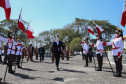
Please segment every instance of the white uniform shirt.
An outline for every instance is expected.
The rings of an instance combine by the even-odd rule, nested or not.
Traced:
[[[92,47],[96,47],[97,49],[97,50],[96,54],[100,54],[98,53],[102,54],[104,49],[103,46],[103,40],[102,42],[99,38],[99,40],[97,40],[96,44]]]
[[[16,56],[17,55],[22,55],[22,49],[24,48],[21,48],[21,44],[22,46],[23,42],[16,42],[18,43],[17,48]]]
[[[113,51],[113,56],[117,56],[118,52],[122,53],[120,54],[123,55],[124,41],[123,43],[124,38],[120,37],[118,37],[114,38],[111,42],[107,42],[107,45],[112,45]]]
[[[8,45],[7,55],[11,54],[15,54],[15,46],[17,45],[17,41],[16,43],[13,39],[7,39],[1,36],[0,35],[0,40],[5,42],[9,44]],[[13,43],[13,47],[12,45]],[[11,48],[12,48],[12,49],[11,50]]]
[[[89,52],[89,44],[88,43],[84,43],[83,49],[83,53],[86,54]]]

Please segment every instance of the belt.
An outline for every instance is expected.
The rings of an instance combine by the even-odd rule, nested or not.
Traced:
[[[116,47],[111,49],[114,49],[112,50],[118,49],[121,47]]]

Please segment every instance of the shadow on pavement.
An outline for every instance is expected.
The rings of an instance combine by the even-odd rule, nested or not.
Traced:
[[[59,63],[62,64],[70,64],[68,63]]]
[[[33,63],[40,63],[40,61],[35,61],[34,59]]]
[[[64,79],[62,78],[56,77],[58,78],[51,79],[53,80],[61,82],[64,82]]]
[[[43,62],[45,63],[52,64],[52,62]]]
[[[23,79],[29,79],[33,80],[37,78],[41,78],[39,77],[31,77],[28,75],[23,74],[19,73],[15,73],[11,75],[17,76]]]
[[[56,72],[54,71],[48,71],[46,72],[52,73]]]
[[[33,71],[38,71],[36,70],[35,70],[27,68],[22,68],[22,70]]]
[[[77,73],[84,73],[86,72],[80,71],[72,70],[60,68],[61,69],[63,69],[59,71],[64,71]]]
[[[0,82],[0,84],[11,84],[13,83],[4,82]]]

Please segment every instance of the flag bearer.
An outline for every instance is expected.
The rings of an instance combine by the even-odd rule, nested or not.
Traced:
[[[102,44],[107,45],[112,45],[113,52],[113,56],[116,66],[116,74],[113,76],[117,77],[121,77],[122,67],[122,60],[123,52],[124,42],[123,33],[121,29],[119,27],[115,32],[115,38],[110,42],[105,42]]]
[[[86,64],[85,67],[88,67],[88,59],[89,51],[89,47],[88,38],[86,36],[84,42],[85,40],[85,42],[83,46],[83,56],[84,54]]]
[[[98,66],[97,71],[102,71],[103,59],[103,53],[104,49],[103,46],[103,42],[102,37],[98,34],[96,35],[97,41],[95,45],[94,44],[90,44],[94,47],[96,47],[96,53],[98,62]]]

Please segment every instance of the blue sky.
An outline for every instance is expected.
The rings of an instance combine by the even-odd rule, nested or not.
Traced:
[[[57,28],[61,28],[66,25],[70,23],[74,22],[75,18],[78,18],[92,20],[92,18],[93,16],[93,19],[102,20],[109,20],[111,24],[118,26],[120,26],[120,28],[124,30],[124,34],[126,35],[126,29],[121,26],[120,24],[122,12],[123,12],[124,0],[10,0],[11,8],[12,8],[11,17],[9,18],[14,19],[18,19],[21,8],[23,7],[22,14],[22,19],[28,22],[31,20],[31,24],[30,24],[34,31],[34,35],[37,36],[40,32],[48,30]],[[0,21],[5,19],[5,14],[3,9],[1,7],[0,9]]]

